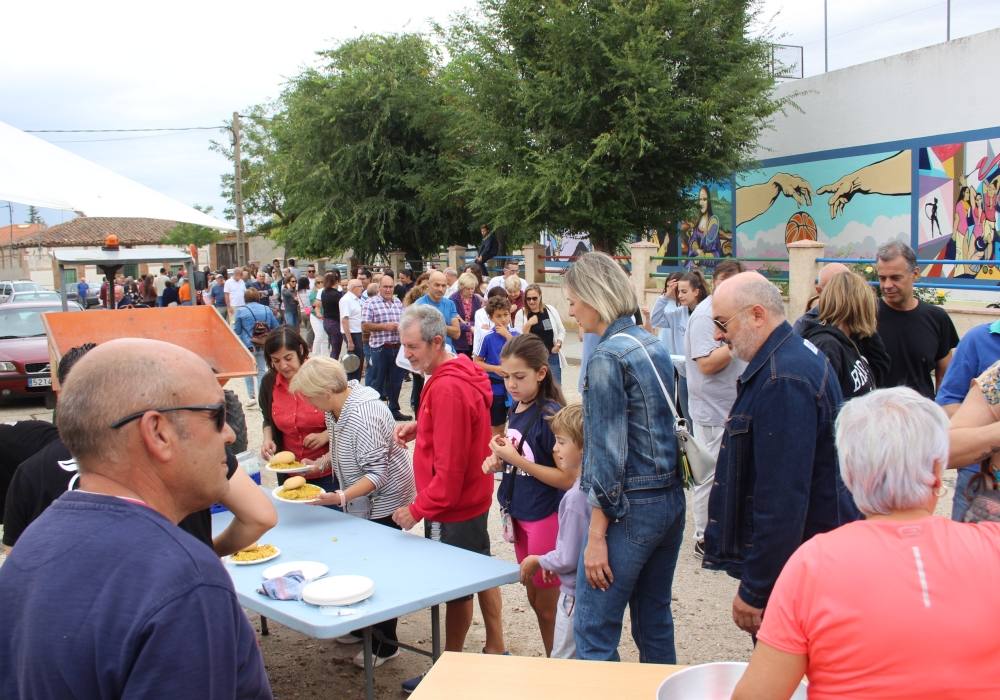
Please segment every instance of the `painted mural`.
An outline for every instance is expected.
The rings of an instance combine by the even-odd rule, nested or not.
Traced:
[[[736,179],[736,249],[739,257],[762,258],[787,258],[786,244],[800,240],[817,240],[826,244],[826,255],[833,257],[873,257],[878,247],[892,239],[911,241],[911,150],[900,150],[801,162],[739,173]]]
[[[922,269],[922,275],[985,280],[1000,280],[1000,241],[996,229],[1000,207],[1000,138],[958,143],[936,145],[917,149],[919,190],[917,243],[918,258],[929,260],[982,260],[984,264],[928,265]]]
[[[734,255],[732,228],[732,186],[728,183],[713,183],[693,188],[686,193],[692,202],[690,210],[679,224],[670,227],[663,234],[658,230],[651,231],[650,241],[659,246],[656,256],[684,258],[713,257],[729,257]],[[694,262],[679,261],[665,261],[660,267],[667,269],[676,269],[680,267],[690,267]],[[711,267],[711,261],[700,261],[699,265]]]

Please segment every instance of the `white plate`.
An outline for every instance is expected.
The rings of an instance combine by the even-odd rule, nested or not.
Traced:
[[[278,493],[285,487],[281,486],[277,486],[272,492],[273,497],[278,500],[283,502],[295,504],[307,504],[312,502],[316,499],[306,500],[299,500],[282,498]],[[320,487],[320,495],[327,492]]]
[[[316,580],[306,585],[303,589],[302,594],[304,602],[319,606],[342,605],[349,605],[366,599],[373,594],[375,585],[374,581],[366,576],[354,575],[338,575]]]
[[[277,474],[296,474],[308,471],[314,467],[307,465],[290,469],[280,469],[269,465],[265,465],[265,469]]]
[[[275,547],[275,552],[273,555],[263,558],[251,561],[236,561],[232,559],[232,555],[226,557],[229,563],[237,566],[254,565],[260,564],[274,559],[280,555],[281,551],[279,548]]]
[[[313,561],[293,561],[270,566],[262,572],[262,578],[266,580],[281,577],[293,571],[301,571],[306,581],[311,581],[325,575],[329,571],[329,567],[324,563]]]

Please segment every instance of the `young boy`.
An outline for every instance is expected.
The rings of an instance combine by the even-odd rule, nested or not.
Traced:
[[[510,327],[511,319],[511,304],[505,296],[494,296],[486,303],[486,313],[495,327],[483,340],[479,353],[475,359],[476,364],[487,372],[491,383],[493,398],[491,410],[491,426],[494,435],[502,435],[506,424],[508,408],[507,394],[500,364],[501,352],[507,341],[519,334]]]
[[[522,583],[532,578],[539,567],[543,569],[543,579],[548,580],[556,573],[560,578],[560,595],[557,603],[552,658],[575,658],[575,643],[573,633],[573,616],[575,605],[575,587],[578,562],[589,523],[591,509],[585,492],[580,488],[583,442],[583,411],[581,403],[572,403],[556,413],[549,422],[556,441],[553,452],[558,467],[564,471],[575,472],[576,480],[560,501],[558,516],[558,533],[554,550],[543,555],[529,555],[522,561],[520,576]]]

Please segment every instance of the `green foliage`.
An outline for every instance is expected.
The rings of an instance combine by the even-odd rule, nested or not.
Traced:
[[[753,13],[745,0],[664,0],[641,2],[618,0],[541,3],[525,0],[481,0],[482,21],[464,17],[447,34],[452,60],[446,72],[448,87],[463,116],[455,124],[465,154],[456,185],[473,213],[512,233],[521,242],[543,228],[589,231],[596,246],[610,251],[637,233],[678,219],[690,203],[689,188],[696,183],[718,181],[746,163],[766,118],[782,105],[770,96],[769,52],[765,43],[745,38]]]
[[[44,220],[41,216],[37,207],[29,204],[28,211],[28,219],[26,223],[31,224],[45,224]]]
[[[451,111],[446,108],[444,91],[438,78],[439,58],[432,44],[417,35],[359,37],[321,54],[328,62],[320,69],[306,71],[295,79],[282,97],[283,108],[271,122],[277,164],[281,164],[286,222],[283,236],[289,248],[303,255],[331,255],[351,249],[362,259],[399,248],[411,255],[424,255],[451,243],[471,241],[473,232],[461,200],[452,193],[456,170],[448,139]]]
[[[212,228],[189,223],[179,223],[169,231],[162,241],[163,244],[180,246],[193,245],[200,247],[221,241],[224,236],[217,230]],[[206,214],[210,214],[214,207],[194,204],[194,208]]]

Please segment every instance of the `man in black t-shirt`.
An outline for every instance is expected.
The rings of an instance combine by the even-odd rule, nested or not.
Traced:
[[[54,424],[45,421],[29,420],[6,424],[0,424],[0,511],[10,484],[19,464],[58,437],[58,432]],[[0,513],[0,523],[5,523],[2,512]]]
[[[890,357],[891,362],[884,386],[906,385],[933,401],[952,356],[952,350],[959,342],[958,334],[949,316],[942,308],[922,302],[915,297],[913,290],[918,274],[915,252],[905,243],[894,241],[879,248],[877,255],[877,272],[882,295],[878,309],[878,331]]]

